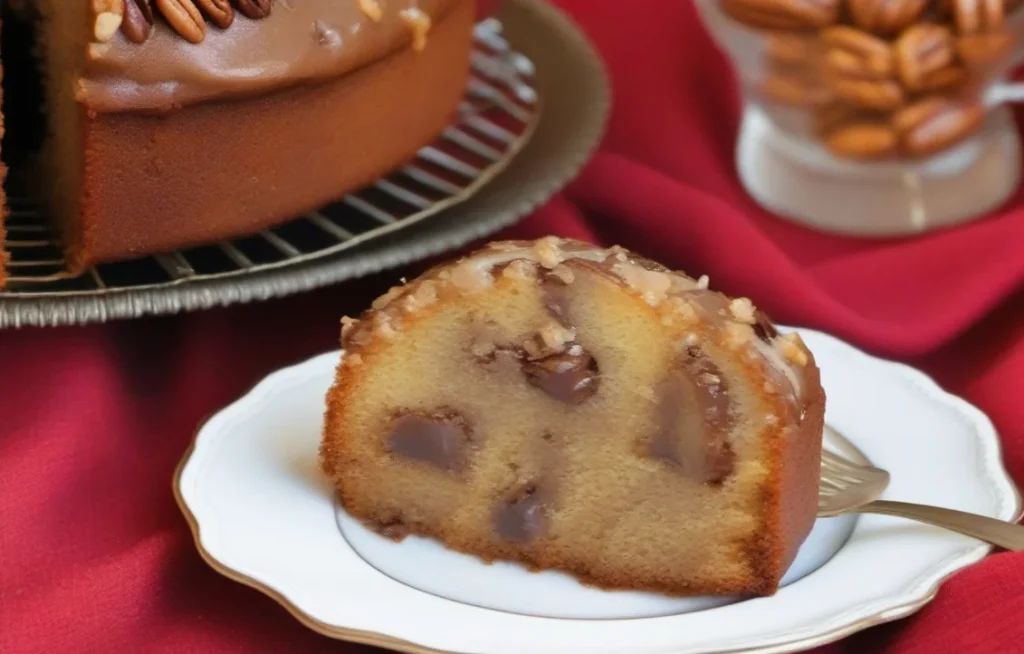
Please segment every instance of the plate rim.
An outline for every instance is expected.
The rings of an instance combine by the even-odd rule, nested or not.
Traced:
[[[330,638],[379,647],[409,654],[459,654],[452,651],[433,648],[383,633],[336,626],[314,618],[270,585],[238,571],[213,556],[203,545],[200,525],[181,491],[181,480],[205,429],[212,419],[243,403],[262,388],[271,386],[276,378],[310,365],[316,360],[341,356],[341,349],[316,354],[298,362],[279,368],[264,376],[233,401],[207,416],[198,424],[191,441],[175,469],[172,478],[172,489],[175,501],[189,526],[195,546],[201,557],[212,569],[231,580],[259,591],[280,605],[299,622],[313,631]],[[868,615],[825,632],[767,644],[716,651],[734,654],[777,654],[802,650],[832,643],[874,626],[901,619],[915,613],[933,600],[941,587],[952,575],[980,561],[992,551],[992,546],[978,541],[974,546],[936,563],[931,573],[924,574],[922,583],[892,598],[899,600]],[[888,368],[930,395],[970,417],[973,425],[982,425],[988,428],[973,430],[989,464],[983,467],[993,473],[986,481],[1006,491],[1013,521],[1018,522],[1024,514],[1024,497],[1006,468],[1004,449],[995,426],[983,411],[963,398],[946,391],[929,374],[902,362],[872,355],[859,347],[830,334],[811,328],[799,327],[800,332],[815,335],[840,346],[854,356]],[[791,331],[796,328],[779,325],[779,331]]]

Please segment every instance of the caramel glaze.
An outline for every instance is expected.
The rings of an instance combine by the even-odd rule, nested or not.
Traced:
[[[223,31],[209,23],[203,42],[191,43],[159,19],[145,42],[136,44],[119,32],[108,43],[90,45],[77,97],[89,110],[100,113],[135,112],[165,112],[205,101],[251,96],[295,85],[314,83],[338,77],[379,60],[403,47],[412,47],[414,32],[399,12],[416,6],[436,23],[459,3],[455,0],[388,0],[379,3],[384,13],[376,22],[361,11],[356,0],[277,0],[270,15],[256,21],[237,13],[232,25]]]

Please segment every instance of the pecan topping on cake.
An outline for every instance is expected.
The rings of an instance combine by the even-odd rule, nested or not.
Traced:
[[[193,0],[156,0],[156,6],[166,20],[177,33],[187,40],[193,43],[200,43],[205,39],[206,25],[201,13]]]
[[[229,0],[195,0],[199,8],[218,28],[227,29],[232,24],[234,17],[234,11]]]
[[[122,33],[131,41],[135,43],[143,43],[148,37],[152,30],[155,18],[151,0],[126,0],[124,8],[124,18],[120,26]]]
[[[242,14],[251,19],[261,19],[270,15],[273,3],[273,0],[235,0],[239,10]]]
[[[233,24],[236,9],[249,19],[261,19],[270,15],[274,0],[91,0],[96,17],[94,35],[97,42],[107,42],[119,28],[128,40],[140,44],[147,40],[158,18],[162,17],[175,32],[192,43],[200,43],[205,39],[207,19],[219,29],[227,29]]]

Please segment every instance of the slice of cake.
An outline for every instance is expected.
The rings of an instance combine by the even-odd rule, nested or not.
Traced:
[[[462,97],[469,66],[474,0],[33,0],[26,30],[35,30],[45,96],[46,145],[41,152],[38,194],[63,234],[71,270],[256,233],[329,203],[393,170],[434,139],[453,118]]]
[[[486,560],[515,560],[533,568],[564,571],[598,587],[657,591],[672,595],[773,593],[815,520],[825,397],[813,357],[796,334],[779,334],[747,298],[731,299],[707,289],[707,279],[695,280],[619,248],[601,249],[579,242],[548,238],[533,242],[498,242],[388,292],[357,320],[342,319],[343,354],[328,401],[320,459],[347,513],[391,538],[419,533]]]

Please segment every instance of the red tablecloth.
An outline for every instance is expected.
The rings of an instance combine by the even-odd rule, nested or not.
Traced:
[[[367,648],[332,641],[306,630],[267,597],[220,577],[201,561],[170,493],[170,476],[200,420],[241,394],[266,373],[337,345],[339,316],[358,311],[402,274],[413,274],[419,266],[279,301],[187,315],[80,328],[0,332],[0,652],[370,652]],[[989,413],[1003,435],[1009,468],[1019,479],[1024,473],[1024,218],[1020,194],[1005,211],[966,227],[913,240],[865,242],[816,234],[773,218],[757,208],[741,191],[731,163],[738,108],[728,69],[699,26],[689,0],[563,0],[608,60],[617,99],[604,148],[571,188],[508,234],[531,237],[550,232],[623,245],[697,274],[706,273],[721,290],[749,295],[782,322],[822,328],[876,353],[915,363]],[[1024,555],[1002,553],[952,577],[932,604],[911,618],[865,632],[823,649],[828,652],[1024,652]]]

